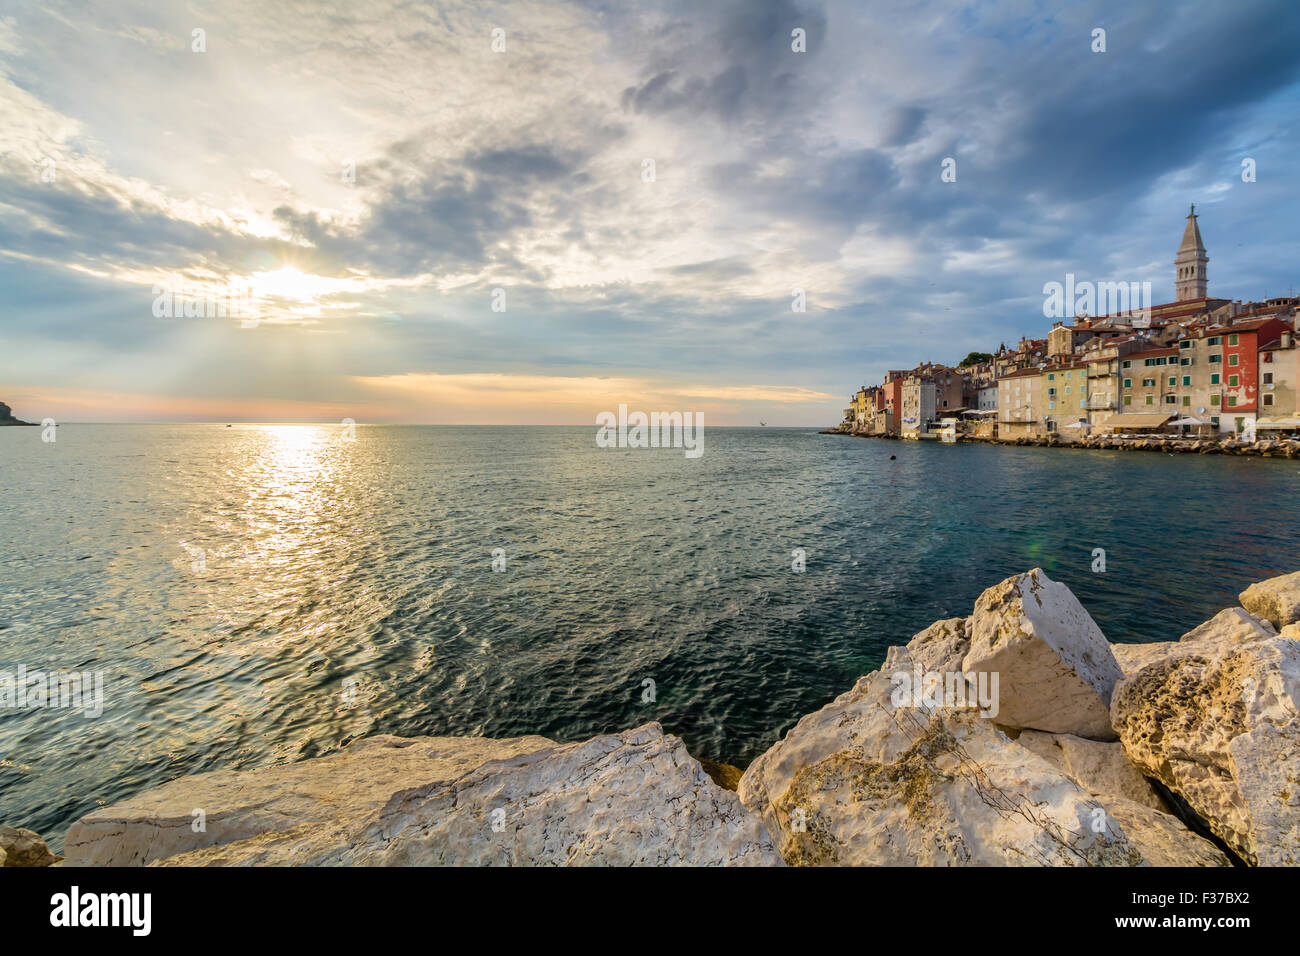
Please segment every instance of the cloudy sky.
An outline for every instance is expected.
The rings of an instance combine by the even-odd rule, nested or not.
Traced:
[[[1172,298],[1173,261],[1189,203],[1196,203],[1210,258],[1210,293],[1243,300],[1287,293],[1300,279],[1300,14],[1290,2],[1101,3],[953,2],[522,3],[344,2],[7,2],[0,2],[0,398],[26,419],[590,423],[603,408],[704,410],[709,424],[834,424],[850,390],[919,361],[947,362],[1044,330],[1043,283],[1065,279],[1151,281],[1157,303]],[[184,301],[239,294],[256,320],[184,315]],[[155,287],[172,290],[175,315],[157,315]],[[1241,181],[1244,158],[1255,160],[1256,182]],[[955,159],[956,182],[941,181],[944,159]],[[1094,28],[1105,29],[1105,53],[1092,52]],[[804,290],[806,312],[793,311],[793,290]]]

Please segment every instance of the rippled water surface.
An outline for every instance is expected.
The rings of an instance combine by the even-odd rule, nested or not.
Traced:
[[[657,719],[699,755],[744,765],[794,724],[880,664],[885,650],[938,618],[967,614],[982,588],[1036,565],[1073,588],[1112,641],[1175,639],[1259,578],[1300,568],[1295,508],[1300,463],[1270,460],[856,440],[796,429],[708,429],[703,458],[687,460],[680,450],[597,449],[594,428],[364,427],[348,442],[339,426],[71,425],[45,445],[39,428],[0,428],[0,563],[0,670],[101,670],[106,708],[98,719],[58,710],[0,708],[0,823],[32,827],[60,846],[66,825],[81,814],[182,774],[300,759],[365,734],[540,734],[568,741]],[[807,573],[790,570],[795,548],[807,549]],[[1106,550],[1106,573],[1089,570],[1097,547]],[[645,679],[655,681],[656,701],[642,702]],[[497,548],[505,549],[506,571],[491,570]]]

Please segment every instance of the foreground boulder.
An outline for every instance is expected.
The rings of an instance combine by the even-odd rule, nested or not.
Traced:
[[[1112,700],[1112,718],[1128,759],[1183,799],[1207,826],[1246,862],[1263,865],[1295,865],[1300,858],[1300,641],[1270,633],[1272,628],[1232,608],[1165,649],[1165,653],[1130,672],[1116,686]]]
[[[793,865],[1166,865],[1226,865],[1227,858],[1173,817],[1120,796],[1099,798],[1044,758],[1011,740],[990,718],[980,716],[979,705],[929,707],[908,702],[895,675],[915,665],[908,648],[890,648],[891,669],[870,674],[822,710],[807,716],[745,771],[739,790],[743,803],[763,819],[787,862]],[[919,652],[941,662],[953,650],[934,652],[956,635],[951,621],[914,639]]]
[[[47,867],[58,863],[63,859],[52,853],[39,835],[30,830],[0,825],[0,867]]]
[[[1119,797],[1165,813],[1171,812],[1147,780],[1127,758],[1120,743],[1095,741],[1068,735],[1025,731],[1016,738],[1017,743],[1041,756],[1095,796]]]
[[[1050,580],[1039,568],[987,588],[976,602],[970,625],[970,647],[961,666],[966,674],[999,674],[1001,703],[997,719],[1003,726],[1075,735],[1096,740],[1115,740],[1109,713],[1111,691],[1122,673],[1100,628],[1065,585]]]
[[[69,864],[136,865],[159,862],[171,865],[781,865],[781,861],[759,820],[745,811],[736,795],[715,785],[679,740],[653,724],[564,746],[538,736],[496,740],[477,738],[365,738],[332,755],[267,770],[211,773],[182,778],[83,818],[67,832],[66,851]],[[203,810],[205,831],[194,832],[195,810]]]
[[[1240,595],[1242,606],[1248,611],[1268,621],[1277,629],[1300,620],[1300,571],[1253,584]]]

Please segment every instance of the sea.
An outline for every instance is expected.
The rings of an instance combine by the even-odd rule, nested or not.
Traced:
[[[187,773],[265,767],[327,753],[362,735],[541,735],[565,742],[657,721],[698,756],[744,767],[806,714],[823,706],[935,619],[968,615],[983,589],[1036,566],[1071,588],[1112,642],[1175,640],[1260,579],[1300,569],[1296,514],[1300,461],[856,439],[805,428],[708,428],[699,458],[676,448],[598,448],[593,427],[537,427],[68,423],[44,437],[42,428],[0,428],[0,674],[80,673],[101,682],[98,706],[73,698],[0,705],[0,823],[36,830],[57,850],[77,817]]]

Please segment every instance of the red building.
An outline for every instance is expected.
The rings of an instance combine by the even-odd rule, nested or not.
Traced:
[[[1282,332],[1291,330],[1289,326],[1275,315],[1235,322],[1214,333],[1222,336],[1223,358],[1223,397],[1221,414],[1232,421],[1234,430],[1240,432],[1249,423],[1253,423],[1259,409],[1259,387],[1258,376],[1260,348],[1280,339]]]

